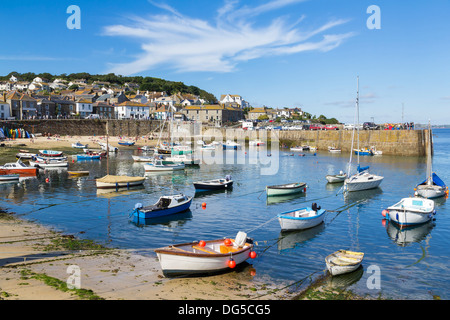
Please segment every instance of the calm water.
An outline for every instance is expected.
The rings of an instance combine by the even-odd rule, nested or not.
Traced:
[[[106,161],[70,163],[70,170],[91,170],[91,176],[77,179],[69,179],[66,171],[54,170],[42,172],[37,179],[28,179],[15,184],[0,184],[0,191],[4,200],[2,206],[26,219],[31,219],[60,231],[124,249],[134,249],[143,254],[155,256],[151,249],[169,244],[234,236],[240,230],[247,232],[257,243],[258,258],[249,262],[256,271],[255,278],[289,284],[297,283],[311,275],[315,277],[325,273],[324,257],[340,248],[365,252],[363,267],[359,272],[333,279],[333,283],[347,286],[358,294],[404,299],[432,299],[434,294],[444,299],[450,299],[450,274],[448,270],[450,251],[450,209],[446,199],[438,199],[436,221],[419,227],[401,231],[383,220],[381,211],[404,197],[412,195],[414,186],[425,178],[426,158],[385,156],[361,157],[362,164],[371,166],[371,171],[386,177],[378,189],[350,194],[346,198],[339,192],[342,185],[327,185],[324,175],[346,170],[349,154],[331,154],[327,152],[307,153],[305,157],[291,156],[289,151],[274,152],[268,159],[279,163],[277,173],[272,175],[261,175],[261,168],[265,165],[254,164],[255,155],[252,151],[234,158],[234,151],[226,151],[227,158],[234,160],[234,164],[211,164],[188,169],[183,173],[149,175],[142,189],[117,193],[98,193],[93,179],[106,174]],[[194,196],[193,181],[224,177],[229,173],[235,182],[233,191],[196,195],[189,212],[138,225],[128,218],[136,203],[150,204],[156,202],[160,195],[182,192]],[[316,201],[321,207],[331,211],[327,213],[324,224],[306,231],[281,233],[279,223],[274,217],[279,213],[308,205]],[[450,130],[440,129],[434,131],[435,150],[433,168],[445,182],[450,183],[449,155],[450,145]],[[306,194],[291,198],[267,201],[264,186],[291,182],[305,182],[309,185]],[[110,159],[110,173],[115,174],[144,175],[143,165],[132,161],[131,154],[138,154],[138,150],[121,151]],[[379,267],[381,278],[380,289],[369,289],[367,284],[372,274],[368,269],[373,265]],[[239,160],[245,157],[245,164],[238,164]],[[206,209],[201,208],[203,201],[207,204]],[[239,272],[248,273],[248,267]]]

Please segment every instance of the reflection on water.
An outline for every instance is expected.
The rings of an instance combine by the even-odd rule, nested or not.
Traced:
[[[142,163],[135,163],[131,156],[139,152],[130,147],[110,156],[109,173],[115,175],[146,176],[145,182],[139,189],[114,191],[99,191],[95,185],[95,178],[103,177],[107,170],[106,160],[69,163],[69,171],[90,171],[89,176],[70,179],[66,170],[40,170],[39,175],[14,183],[0,184],[3,208],[57,229],[116,247],[141,251],[153,256],[154,252],[150,249],[170,244],[235,236],[238,231],[244,231],[260,245],[254,246],[259,258],[252,260],[252,272],[262,279],[293,283],[312,274],[318,274],[325,269],[325,256],[342,248],[365,252],[364,265],[376,264],[381,268],[383,280],[382,293],[389,297],[430,298],[430,291],[444,299],[450,299],[450,275],[443,260],[450,256],[450,243],[448,236],[450,228],[450,211],[446,198],[436,199],[436,221],[416,228],[399,230],[392,223],[382,227],[382,210],[404,198],[412,195],[414,186],[423,179],[426,169],[426,158],[385,156],[364,158],[364,165],[370,165],[372,171],[385,177],[379,188],[343,195],[340,191],[342,185],[327,184],[325,177],[329,172],[337,172],[347,167],[348,155],[332,155],[326,150],[317,152],[316,156],[289,156],[289,152],[272,153],[272,160],[278,159],[279,167],[276,174],[261,175],[262,166],[255,161],[255,154],[223,152],[223,163],[208,163],[210,155],[205,155],[202,165],[179,172],[146,174]],[[136,203],[153,204],[163,195],[178,193],[194,196],[190,211],[179,215],[168,216],[161,220],[135,221],[129,217]],[[313,201],[328,211],[325,223],[311,229],[293,232],[281,232],[276,214],[312,205]],[[450,138],[442,145],[439,140],[450,135],[450,130],[436,136],[433,168],[444,181],[450,181]],[[286,183],[304,180],[308,185],[307,192],[287,197],[267,197],[264,191],[266,186]],[[220,178],[231,175],[234,182],[232,190],[196,193],[192,182]],[[346,278],[345,285],[358,294],[379,295],[367,289],[363,268],[345,277],[329,279],[335,283]],[[426,257],[420,260],[423,255],[422,247],[426,247]]]
[[[431,221],[421,225],[401,228],[396,224],[392,222],[387,222],[387,233],[390,239],[400,246],[406,246],[414,242],[419,243],[424,240],[431,231],[435,226],[435,222]]]

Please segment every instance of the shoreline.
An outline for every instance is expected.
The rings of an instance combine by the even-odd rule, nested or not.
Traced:
[[[92,248],[72,250],[63,247],[60,243],[70,241],[71,245],[85,242],[49,229],[34,222],[14,217],[14,214],[0,210],[0,300],[148,300],[289,300],[298,294],[266,283],[254,281],[248,270],[232,271],[227,273],[202,277],[174,278],[164,278],[156,257],[143,256],[128,250],[100,248],[87,241]],[[75,290],[66,290],[66,283],[72,274],[69,266],[78,266],[80,273],[80,285],[83,291],[89,291],[88,295],[81,295]],[[50,283],[58,283],[57,288]],[[68,283],[76,283],[71,279]]]

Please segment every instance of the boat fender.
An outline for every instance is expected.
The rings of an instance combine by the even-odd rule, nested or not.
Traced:
[[[144,208],[143,207],[142,203],[136,203],[134,208],[135,210],[138,209]]]
[[[230,260],[228,262],[228,266],[233,269],[234,268],[236,267],[236,263],[231,257]]]
[[[389,211],[386,209],[385,208],[382,212],[382,216],[384,217],[388,216]]]

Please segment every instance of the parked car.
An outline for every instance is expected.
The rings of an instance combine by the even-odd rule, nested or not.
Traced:
[[[364,130],[378,130],[379,128],[380,127],[373,122],[364,122],[363,127]]]
[[[353,124],[345,124],[344,126],[344,130],[353,130],[355,127],[355,125]],[[361,130],[363,129],[363,125],[360,124],[359,127],[360,131]]]
[[[326,126],[322,129],[329,130],[339,130],[337,126],[332,125],[328,125]]]
[[[310,130],[323,130],[323,126],[319,124],[311,124],[310,126]]]

